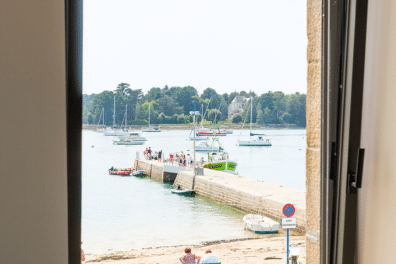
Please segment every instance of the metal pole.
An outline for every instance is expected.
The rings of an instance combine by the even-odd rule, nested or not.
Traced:
[[[194,107],[193,124],[194,137],[193,152],[194,150],[193,157],[193,184],[192,188],[194,191],[195,183],[195,178],[196,174],[195,169],[196,156],[195,149],[196,145],[195,144],[196,140],[195,123],[195,101],[194,103]]]
[[[287,228],[287,264],[289,264],[289,228]]]

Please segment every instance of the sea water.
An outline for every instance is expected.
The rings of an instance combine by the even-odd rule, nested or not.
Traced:
[[[173,186],[146,178],[111,176],[107,173],[110,167],[132,167],[137,152],[141,152],[149,145],[153,151],[162,150],[166,158],[170,153],[181,151],[192,154],[193,144],[188,138],[190,131],[184,130],[164,130],[158,133],[141,133],[149,140],[140,146],[113,145],[113,141],[118,137],[108,137],[92,131],[83,131],[82,152],[82,234],[83,248],[87,254],[103,254],[143,248],[198,244],[207,241],[236,239],[258,236],[243,229],[243,213],[201,197],[186,197],[173,194],[170,190]],[[248,147],[236,145],[238,139],[245,140],[249,138],[248,131],[234,131],[234,134],[219,138],[220,142],[229,154],[231,159],[238,163],[237,169],[239,175],[298,189],[305,190],[305,153],[306,149],[305,130],[265,130],[254,133],[265,133],[272,143],[272,147]]]

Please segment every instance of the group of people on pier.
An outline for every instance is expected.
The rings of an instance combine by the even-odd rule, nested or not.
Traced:
[[[181,152],[171,153],[169,155],[169,159],[165,159],[164,161],[181,167],[193,166],[194,162],[194,161],[190,154],[184,154],[183,151],[179,151]],[[147,160],[156,160],[160,162],[163,162],[163,151],[161,150],[158,152],[153,152],[149,146],[144,152],[144,158]],[[199,167],[203,166],[205,162],[203,156],[197,165]]]
[[[143,154],[144,154],[145,159],[150,160],[156,160],[160,162],[162,162],[162,150],[158,151],[160,152],[153,153],[153,150],[152,152],[151,147],[147,148],[146,149]]]

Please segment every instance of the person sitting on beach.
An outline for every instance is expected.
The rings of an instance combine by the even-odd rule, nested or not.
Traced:
[[[210,249],[209,249],[205,251],[205,255],[202,259],[201,263],[219,263],[219,261],[216,255],[214,255]]]
[[[185,248],[185,253],[187,254],[180,258],[178,259],[182,262],[180,263],[186,264],[195,263],[199,263],[201,258],[199,256],[195,256],[197,255],[191,253],[191,248]],[[194,261],[197,260],[197,262]]]

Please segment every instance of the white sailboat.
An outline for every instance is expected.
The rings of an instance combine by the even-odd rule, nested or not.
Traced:
[[[102,128],[100,129],[96,129],[95,131],[99,133],[103,133],[105,130],[104,115],[104,107],[103,107],[101,112],[100,115],[98,123],[98,127],[99,126],[101,121],[103,120]]]
[[[115,95],[114,97],[114,101],[113,118],[113,129],[109,130],[106,130],[102,133],[106,136],[124,136],[128,134],[128,132],[120,130],[116,130],[114,129],[115,125]]]
[[[252,109],[253,103],[253,98],[252,96],[250,101],[251,105],[250,122],[250,134],[249,132],[250,137],[249,140],[239,140],[238,138],[238,145],[241,146],[272,146],[272,145],[269,139],[264,140],[264,138],[260,135],[255,138],[252,139],[252,113],[253,107]]]
[[[161,132],[161,130],[157,128],[153,127],[155,128],[151,128],[150,121],[150,108],[151,104],[149,102],[149,128],[145,130],[142,130],[142,132]]]

